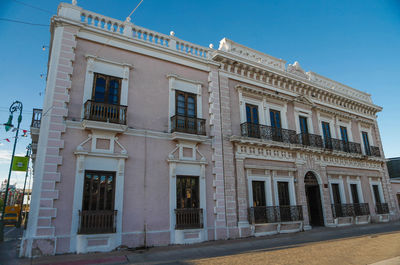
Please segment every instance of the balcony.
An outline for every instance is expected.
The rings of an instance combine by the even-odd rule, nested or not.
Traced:
[[[190,117],[179,115],[175,115],[171,117],[171,132],[180,132],[184,133],[202,135],[206,135],[205,124],[205,119],[202,119],[194,117]]]
[[[286,222],[303,221],[303,216],[302,207],[300,204],[295,206],[261,206],[253,207],[249,208],[249,215],[250,223],[252,224],[273,223]]]
[[[306,146],[314,147],[328,150],[332,150],[344,152],[348,153],[361,154],[361,144],[353,142],[345,141],[333,138],[325,139],[320,135],[305,133],[296,134],[294,130],[283,129],[264,125],[246,122],[241,124],[241,135],[247,137],[269,140],[279,142],[294,144],[299,144]],[[366,152],[368,156],[380,157],[380,151],[378,147],[371,146]]]
[[[42,116],[42,109],[33,109],[32,121],[31,122],[31,127],[34,128],[40,129],[41,122]]]
[[[274,141],[288,143],[297,144],[298,140],[295,131],[263,125],[251,123],[246,122],[241,124],[241,132],[242,136],[257,138]]]
[[[105,122],[117,124],[126,125],[127,106],[120,105],[116,105],[104,103],[92,101],[93,100],[87,100],[84,106],[84,119],[89,120]]]
[[[350,153],[354,153],[361,154],[361,145],[358,143],[350,142],[337,139],[333,138],[328,138],[323,140],[325,149],[340,151]]]
[[[388,203],[376,203],[375,208],[376,215],[377,214],[389,214],[389,210]]]
[[[79,211],[79,227],[78,234],[93,234],[112,233],[116,233],[116,224],[117,210],[107,210],[105,211]]]
[[[179,209],[175,209],[176,221],[175,229],[179,230],[188,229],[196,229],[203,228],[203,209],[197,208],[183,208]]]
[[[333,216],[335,218],[342,217],[346,217],[361,216],[370,215],[370,212],[368,203],[357,203],[353,204],[331,204]]]

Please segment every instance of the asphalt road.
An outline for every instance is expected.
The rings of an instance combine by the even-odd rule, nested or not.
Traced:
[[[4,242],[0,242],[0,263],[1,265],[16,264],[16,261],[18,257],[18,249],[19,245],[22,235],[23,230],[21,228],[17,228],[13,226],[5,226],[4,229]]]

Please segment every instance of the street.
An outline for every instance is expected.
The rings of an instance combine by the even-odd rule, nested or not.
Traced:
[[[17,248],[21,238],[22,234],[22,228],[17,228],[13,226],[5,226],[4,229],[4,242],[0,242],[0,263],[1,265],[10,264],[16,264],[17,256],[18,258]]]
[[[379,265],[387,264],[400,264],[400,222],[395,223],[374,224],[336,228],[318,228],[310,231],[291,234],[282,234],[273,236],[209,242],[193,245],[179,245],[151,248],[139,250],[126,250],[107,253],[72,254],[38,258],[34,259],[17,259],[17,245],[22,231],[12,227],[6,227],[6,242],[0,243],[0,264],[69,264],[73,265],[94,264],[371,264],[382,261]],[[387,259],[392,259],[390,263]]]

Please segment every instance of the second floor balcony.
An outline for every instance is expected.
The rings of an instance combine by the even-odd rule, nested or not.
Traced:
[[[246,122],[241,124],[241,135],[247,137],[255,138],[285,143],[296,144],[324,149],[332,151],[338,151],[357,154],[362,154],[362,149],[361,144],[358,143],[331,138],[325,139],[320,135],[308,133],[301,133],[297,134],[294,130],[285,129],[259,124]],[[380,151],[378,147],[371,146],[366,151],[366,155],[371,156],[380,157]]]
[[[250,123],[246,122],[241,124],[241,132],[242,136],[257,138],[268,140],[276,141],[280,142],[296,144],[299,143],[297,137],[296,132],[293,130],[279,128],[258,124]]]
[[[127,106],[110,104],[106,103],[98,102],[92,100],[88,100],[84,105],[84,119],[119,124],[126,125]]]
[[[171,117],[171,132],[179,132],[193,134],[202,135],[206,135],[205,123],[205,119],[198,118],[194,117],[190,117],[181,115],[175,115]]]

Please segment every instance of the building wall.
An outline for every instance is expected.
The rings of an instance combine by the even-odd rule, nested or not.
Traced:
[[[381,184],[384,201],[389,203],[390,215],[393,219],[398,218],[398,207],[394,202],[393,186],[389,184],[386,165],[382,158],[333,152],[327,150],[242,136],[241,124],[246,121],[244,106],[246,102],[259,105],[260,124],[270,125],[269,108],[281,110],[283,128],[300,133],[298,115],[307,115],[310,133],[321,135],[321,121],[330,121],[332,137],[340,139],[339,125],[347,124],[351,141],[361,143],[362,148],[361,130],[368,131],[371,144],[383,151],[375,115],[379,108],[371,103],[368,95],[345,88],[363,97],[366,110],[346,107],[352,102],[339,103],[338,98],[326,99],[326,94],[315,96],[313,91],[322,91],[320,86],[310,82],[309,75],[317,75],[311,72],[306,74],[298,65],[294,73],[283,61],[244,47],[240,48],[272,61],[271,65],[254,67],[254,57],[245,57],[247,52],[234,55],[236,51],[213,50],[182,41],[175,37],[148,31],[152,38],[138,39],[140,31],[146,31],[126,21],[122,32],[112,32],[81,20],[81,16],[102,17],[73,5],[61,4],[52,27],[52,41],[45,101],[35,169],[35,179],[30,218],[21,247],[21,256],[51,255],[72,252],[109,251],[120,246],[134,247],[197,242],[282,232],[293,232],[311,228],[308,211],[304,179],[307,172],[313,172],[318,182],[325,226],[340,225],[333,216],[330,183],[335,180],[343,184],[343,198],[347,203],[351,202],[349,183],[359,183],[364,202],[368,203],[373,221],[383,220],[376,215],[371,189],[372,182]],[[82,208],[83,181],[85,170],[116,171],[115,208],[117,212],[115,233],[88,235],[78,234],[79,212]],[[263,230],[249,221],[253,178],[268,181],[267,200],[270,206],[278,206],[277,181],[288,181],[290,189],[290,204],[301,206],[305,219],[288,223],[280,222]],[[91,99],[93,74],[97,71],[122,78],[121,105],[127,105],[126,125],[99,122],[84,118],[84,107],[86,100]],[[204,228],[185,230],[175,229],[176,175],[191,175],[200,177],[200,203],[204,213]],[[185,89],[197,94],[198,118],[205,119],[206,136],[172,132],[170,118],[174,113],[174,89]],[[168,38],[169,47],[160,44],[160,38]],[[194,53],[202,49],[209,54],[200,57]],[[192,156],[183,155],[184,148],[192,150]],[[366,220],[356,219],[355,223],[369,222],[369,216]],[[122,22],[104,17],[115,25]],[[234,63],[229,56],[236,56]]]

